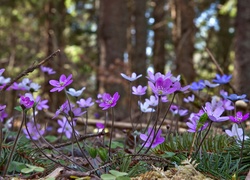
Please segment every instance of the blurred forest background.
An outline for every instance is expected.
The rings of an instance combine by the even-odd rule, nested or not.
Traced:
[[[14,77],[31,65],[40,61],[58,49],[62,50],[60,54],[46,65],[53,68],[57,73],[49,76],[37,70],[29,76],[36,82],[43,84],[41,93],[45,98],[49,99],[50,111],[54,112],[66,100],[59,93],[49,93],[51,87],[48,83],[48,79],[58,79],[62,73],[68,75],[72,72],[74,81],[72,87],[79,89],[83,86],[87,87],[84,93],[84,97],[95,97],[99,93],[107,92],[112,93],[119,91],[123,100],[119,101],[120,110],[118,114],[122,118],[126,117],[124,109],[128,104],[126,97],[129,93],[128,82],[120,77],[120,73],[125,73],[129,75],[133,72],[145,75],[148,69],[157,72],[165,73],[170,70],[174,75],[183,74],[185,84],[189,84],[196,80],[203,79],[213,79],[216,73],[220,73],[212,61],[206,49],[210,50],[225,74],[233,74],[233,85],[239,93],[245,93],[250,94],[250,0],[244,0],[109,0],[0,0],[0,68],[6,68],[5,77]],[[3,102],[11,106],[16,103],[16,92],[8,92],[6,96],[2,97]],[[145,77],[138,79],[137,84],[148,85]]]

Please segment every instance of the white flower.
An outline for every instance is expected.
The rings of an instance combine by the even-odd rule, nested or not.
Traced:
[[[156,111],[152,108],[149,108],[149,104],[150,103],[146,102],[144,104],[139,101],[138,102],[138,103],[142,112],[146,113],[149,112],[153,112]]]
[[[121,74],[122,77],[127,80],[132,82],[133,81],[134,81],[142,76],[142,74],[141,74],[137,76],[136,73],[133,72],[131,76],[131,77],[126,75],[122,73]]]
[[[151,95],[150,98],[145,100],[150,106],[157,106],[159,102],[159,100],[157,96]]]
[[[5,78],[2,76],[0,76],[0,84],[6,84],[10,82],[11,80],[11,78]]]
[[[72,96],[77,97],[79,97],[86,88],[84,86],[83,88],[79,90],[75,90],[74,88],[68,88],[70,89],[66,92]]]
[[[206,79],[204,83],[207,87],[212,88],[219,86],[221,84],[213,84],[207,80]]]
[[[237,124],[233,124],[232,126],[232,130],[225,130],[226,134],[231,137],[233,137],[238,141],[242,141],[243,139],[243,132],[242,128],[238,128],[238,125]],[[244,137],[244,141],[245,140],[249,139],[249,137],[245,135]]]

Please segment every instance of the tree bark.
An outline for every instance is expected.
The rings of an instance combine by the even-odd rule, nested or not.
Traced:
[[[175,49],[176,58],[175,61],[176,68],[175,70],[177,74],[181,74],[188,83],[190,83],[194,80],[195,76],[194,66],[193,65],[194,44],[194,40],[195,28],[193,20],[194,22],[195,15],[193,1],[185,0],[174,0],[172,4],[171,12],[174,23],[173,34]]]
[[[235,33],[235,48],[234,77],[236,88],[239,94],[243,94],[244,93],[248,95],[249,98],[250,96],[250,87],[249,83],[250,75],[250,0],[238,0],[237,8],[237,12],[235,28],[236,32]]]
[[[165,18],[166,12],[164,9],[164,8],[166,4],[166,0],[153,0],[154,4],[154,8],[152,16],[154,19],[154,23],[153,27],[154,35],[153,55],[153,64],[155,72],[165,73],[165,66],[166,62],[165,55],[165,50],[166,30],[166,23],[167,23]]]

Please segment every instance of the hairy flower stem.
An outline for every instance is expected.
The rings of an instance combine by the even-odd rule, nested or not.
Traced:
[[[10,164],[10,163],[12,160],[14,152],[15,152],[17,143],[22,129],[25,119],[26,115],[26,111],[24,109],[23,114],[23,116],[20,127],[19,128],[17,135],[14,141],[14,143],[11,150],[10,154],[8,158],[7,164],[5,166],[3,173],[3,177],[5,176],[8,170],[8,168]]]
[[[244,144],[245,138],[245,134],[244,129],[242,124],[241,123],[239,124],[241,127],[243,132],[242,136],[243,134],[243,138],[241,147],[240,156],[240,160],[238,165],[238,169],[239,169],[242,161],[243,155]]]
[[[129,102],[129,117],[131,122],[132,128],[132,133],[135,129],[134,130],[134,125],[132,117],[132,82],[130,82],[129,89],[130,87],[130,91],[129,95],[130,93]]]
[[[87,130],[88,122],[88,109],[86,107],[86,117],[85,130],[85,136],[87,134]]]
[[[192,158],[191,157],[192,151],[193,153],[194,145],[197,135],[197,132],[195,132],[192,143],[189,154],[188,159]]]
[[[211,128],[213,121],[210,120],[209,126],[206,132],[199,145],[196,151],[195,156],[196,157],[201,147],[201,146],[209,132]]]
[[[111,127],[111,131],[109,145],[109,158],[111,158],[111,145],[113,133],[114,127],[114,112],[112,107],[111,109],[112,123]]]
[[[161,128],[161,126],[162,126],[164,121],[165,121],[167,115],[174,100],[176,94],[175,92],[168,107],[166,113],[165,113],[163,118],[156,132],[155,133],[155,134],[151,143],[147,150],[145,152],[146,155],[147,153],[150,149],[151,148],[153,143],[155,140],[157,134]],[[159,96],[159,101],[160,103],[161,99]]]

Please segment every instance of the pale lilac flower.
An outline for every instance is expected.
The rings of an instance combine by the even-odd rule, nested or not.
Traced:
[[[0,84],[3,85],[4,85],[10,82],[11,80],[11,78],[5,78],[2,76],[0,76]]]
[[[224,109],[226,110],[230,110],[229,111],[234,109],[234,106],[233,106],[231,101],[226,99],[224,99],[223,101],[222,99]]]
[[[80,99],[78,102],[77,100],[77,104],[80,106],[78,107],[84,108],[88,108],[94,105],[94,102],[92,102],[92,98],[90,97],[88,98],[86,100],[84,99]]]
[[[66,87],[66,86],[70,85],[73,81],[72,78],[72,74],[71,74],[67,77],[63,74],[62,74],[59,79],[59,81],[55,80],[50,80],[49,83],[53,86],[55,87],[51,89],[50,92],[54,92],[57,91],[59,92],[65,89]]]
[[[0,105],[0,111],[3,111],[6,107],[6,105]]]
[[[176,91],[183,92],[183,93],[187,93],[189,88],[190,88],[190,85],[189,85],[182,87],[181,88],[181,83],[179,81],[175,81],[174,83],[173,81],[172,87],[176,89]]]
[[[197,127],[198,129],[197,124],[198,126],[200,118],[204,113],[204,111],[200,110],[199,113],[191,113],[188,119],[189,121],[185,124],[187,125],[189,129],[186,131],[191,132],[198,132],[202,131],[206,129],[208,125],[208,122],[204,122],[204,123],[198,130]]]
[[[188,114],[188,110],[182,109],[181,110],[178,106],[174,105],[171,105],[170,110],[174,115],[184,116]]]
[[[3,67],[1,70],[0,68],[0,77],[2,75],[5,70]]]
[[[229,83],[232,77],[232,75],[224,75],[220,76],[219,74],[216,74],[216,78],[212,81],[219,84],[225,84]]]
[[[163,73],[158,72],[154,74],[150,71],[148,71],[148,75],[147,78],[150,82],[154,83],[160,78],[164,79],[162,80],[169,79],[173,82],[174,81],[178,79],[174,77],[173,77],[171,73],[171,72],[166,73],[166,75],[162,74]]]
[[[105,93],[101,95],[99,93],[98,98],[100,98],[96,101],[99,105],[99,107],[104,108],[101,110],[106,110],[110,108],[115,106],[116,105],[118,100],[120,97],[120,96],[117,91],[113,96],[113,98],[110,94],[106,93]]]
[[[138,87],[133,86],[132,89],[132,91],[133,89],[132,94],[141,96],[145,94],[146,94],[147,86],[142,87],[140,84]]]
[[[37,103],[36,108],[39,110],[47,109],[50,107],[47,105],[48,101],[49,100],[41,100],[41,97],[39,96],[37,96],[35,102]]]
[[[161,77],[157,79],[155,83],[152,83],[150,80],[148,83],[151,88],[153,92],[156,96],[162,96],[173,93],[174,92],[177,90],[176,88],[172,86],[173,84],[171,80],[169,79],[165,79],[165,80]]]
[[[139,107],[140,105],[140,110],[145,113],[151,112],[155,112],[155,110],[154,109],[149,107],[149,102],[146,102],[142,103],[139,101],[138,100]]]
[[[27,130],[25,127],[23,130],[24,134],[25,134],[27,139],[30,139],[30,137],[31,136],[33,140],[37,140],[45,133],[44,129],[42,129],[40,124],[36,124],[36,127],[35,124],[32,122],[28,122],[27,125]],[[28,133],[27,131],[28,128]],[[38,130],[39,132],[36,131]],[[28,135],[30,134],[30,136]]]
[[[235,116],[229,116],[230,121],[231,121],[238,124],[241,123],[249,118],[249,113],[247,113],[244,115],[243,116],[242,112],[238,111]]]
[[[233,137],[239,142],[239,141],[243,141],[243,130],[242,128],[238,128],[238,125],[237,124],[233,124],[232,127],[232,129],[230,130],[225,130],[225,132],[228,136]],[[245,135],[244,137],[244,141],[245,140],[249,139],[249,137]]]
[[[213,84],[207,80],[205,80],[204,83],[207,87],[212,88],[219,86],[221,84],[215,83],[217,84]]]
[[[205,105],[204,110],[207,114],[210,120],[216,122],[220,122],[228,120],[230,118],[227,116],[222,116],[223,112],[224,114],[225,109],[223,107],[221,102],[216,102],[212,100],[212,102],[207,102]]]
[[[187,96],[189,97],[182,99],[185,101],[183,102],[189,103],[190,102],[194,102],[195,98],[194,94],[190,95],[192,96]]]
[[[131,76],[131,77],[126,75],[122,73],[121,74],[122,77],[127,80],[131,82],[135,81],[136,80],[142,76],[142,74],[141,74],[137,76],[135,72],[133,72]]]
[[[68,101],[65,101],[55,113],[54,117],[53,118],[53,119],[57,117],[60,113],[67,114],[70,110],[69,104]],[[72,109],[74,106],[72,103],[71,105]]]
[[[162,96],[161,98],[161,102],[165,103],[169,101],[168,100],[167,96]]]
[[[152,144],[151,148],[155,148],[157,146],[161,144],[166,140],[164,139],[166,138],[162,137],[161,136],[162,133],[161,128],[156,135],[155,139],[154,137],[154,133],[155,135],[153,128],[149,127],[151,128],[148,128],[148,133],[146,134],[140,134],[140,139],[144,141],[145,146],[143,147],[150,147],[151,143],[152,143]],[[148,137],[149,135],[149,139]],[[153,140],[154,138],[154,142]]]
[[[158,105],[159,104],[159,100],[157,96],[151,95],[149,99],[145,99],[145,103],[146,102],[150,105],[148,106],[153,106],[154,107]]]
[[[57,73],[52,69],[52,68],[44,66],[41,66],[40,68],[44,73],[48,73],[49,75]]]
[[[25,95],[20,97],[20,105],[21,105],[23,109],[27,109],[32,108],[34,104],[34,100],[33,100],[30,98],[25,94]]]
[[[84,86],[83,88],[79,90],[75,90],[74,88],[68,88],[70,89],[66,92],[69,94],[74,97],[79,97],[83,92],[86,88]]]
[[[41,86],[38,84],[33,82],[28,78],[24,78],[20,83],[16,83],[16,82],[12,85],[12,89],[17,90],[23,90],[27,91],[34,92],[39,90]]]
[[[6,105],[1,105],[0,108],[1,108],[0,113],[0,122],[4,122],[4,119],[9,116],[8,115],[6,112]]]
[[[72,123],[72,122],[70,122],[71,124],[69,124],[68,119],[67,121],[66,117],[62,117],[64,118],[61,120],[59,120],[57,121],[60,127],[58,128],[57,132],[60,133],[64,133],[67,138],[70,139],[72,135],[73,131],[72,126],[71,128]],[[77,126],[76,125],[75,121],[73,121],[73,126]],[[78,133],[77,131],[74,132]]]

